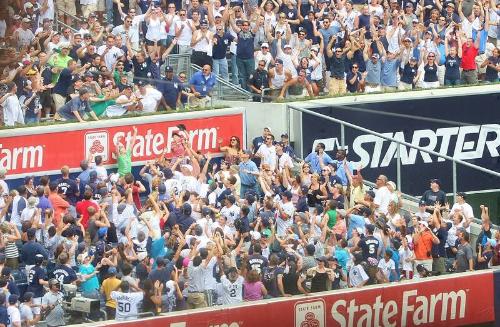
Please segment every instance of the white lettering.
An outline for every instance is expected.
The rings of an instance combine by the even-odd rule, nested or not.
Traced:
[[[411,325],[419,325],[432,323],[436,322],[436,312],[441,312],[440,321],[450,321],[456,319],[461,319],[465,317],[466,299],[466,294],[464,290],[454,291],[447,293],[441,293],[426,295],[419,295],[417,290],[403,291],[401,303],[391,300],[383,303],[381,295],[377,296],[374,302],[364,303],[356,303],[356,299],[350,300],[348,307],[346,300],[338,300],[333,303],[331,310],[332,318],[337,322],[339,326],[388,326],[392,327],[397,326],[407,326],[409,320]],[[399,314],[401,318],[397,318]]]
[[[339,307],[343,307],[345,310],[346,305],[346,301],[344,300],[337,300],[333,305],[331,311],[332,317],[341,327],[345,327],[346,325],[346,320],[344,316],[340,313],[339,312]]]
[[[404,141],[409,142],[409,136],[411,136],[411,144],[430,151],[433,151],[459,159],[468,160],[483,158],[486,147],[491,157],[499,157],[500,143],[500,124],[489,124],[487,125],[481,125],[439,128],[435,130],[426,129],[413,131],[412,135],[406,135],[404,131],[399,131],[392,133],[385,133],[382,135],[393,138],[398,141]],[[358,135],[352,142],[352,150],[360,159],[359,163],[364,167],[376,168],[389,166],[397,157],[397,150],[398,146],[397,142],[387,142],[382,138],[372,135]],[[401,146],[400,151],[401,161],[402,165],[414,165],[417,161],[417,155],[420,151],[423,163],[442,162],[446,160],[442,158],[436,158],[422,151],[415,149]],[[314,140],[314,145],[320,142],[328,144],[327,150],[333,150],[338,144],[338,138]]]
[[[10,149],[4,148],[2,144],[0,144],[0,166],[8,170],[25,169],[30,169],[35,168],[42,167],[44,151],[41,145],[34,146],[18,147]]]

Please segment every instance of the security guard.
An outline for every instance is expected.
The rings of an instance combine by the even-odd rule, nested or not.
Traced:
[[[269,87],[269,83],[268,72],[264,69],[266,63],[263,59],[258,62],[258,67],[250,77],[248,83],[249,88],[250,88],[252,93],[257,94],[253,98],[253,102],[260,102],[261,98],[262,90]],[[270,102],[270,99],[264,99],[265,101]]]

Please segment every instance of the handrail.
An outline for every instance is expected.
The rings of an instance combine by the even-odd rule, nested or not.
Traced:
[[[57,29],[59,29],[59,25],[63,27],[69,28],[73,33],[77,33],[78,31],[78,30],[71,26],[66,24],[63,22],[57,20]]]
[[[63,14],[68,16],[80,22],[84,21],[85,20],[81,18],[73,15],[67,12],[62,9],[58,8],[56,8],[57,13],[58,12],[62,12]]]
[[[500,177],[500,173],[480,166],[475,165],[465,161],[451,157],[445,154],[443,154],[403,141],[390,137],[378,132],[335,118],[319,113],[303,108],[291,105],[287,105],[287,109],[292,109],[337,123],[341,125],[341,142],[344,147],[344,130],[346,126],[378,137],[383,139],[389,141],[399,144],[397,148],[397,186],[401,191],[401,183],[400,168],[401,164],[400,147],[402,145],[411,148],[451,161],[453,166],[453,193],[455,198],[457,191],[457,186],[456,165],[459,164],[482,172],[495,177]]]
[[[254,95],[253,94],[237,85],[236,85],[225,80],[219,76],[216,76],[216,79],[219,84],[219,88],[222,84],[223,85],[239,93],[243,96],[250,98]],[[195,64],[191,64],[191,68],[197,71],[201,71],[201,67]]]

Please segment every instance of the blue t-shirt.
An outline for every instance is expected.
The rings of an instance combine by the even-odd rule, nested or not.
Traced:
[[[352,236],[352,232],[354,229],[361,228],[363,231],[365,227],[365,220],[363,216],[356,215],[354,214],[350,214],[349,217],[349,221],[347,233],[347,237],[349,240]]]
[[[4,306],[0,306],[0,324],[7,326],[9,325],[9,319],[7,311],[7,308]]]
[[[394,59],[390,60],[386,59],[382,62],[381,81],[382,86],[386,86],[395,87],[397,86],[397,73],[399,69],[400,64],[400,60]]]
[[[254,57],[254,35],[252,32],[248,31],[249,32],[240,31],[238,34],[237,52],[236,54],[238,59],[253,59]]]
[[[348,251],[345,249],[338,246],[337,246],[335,250],[335,256],[338,260],[338,261],[345,273],[347,273],[347,263],[350,257]]]
[[[99,281],[96,275],[95,275],[81,283],[81,286],[82,292],[86,293],[90,293],[94,291],[99,290]],[[95,270],[94,266],[90,264],[86,266],[82,264],[79,268],[79,272],[83,275],[88,275],[92,274]]]
[[[199,92],[202,97],[206,96],[213,88],[216,82],[216,78],[214,74],[212,73],[207,77],[201,72],[197,72],[191,77],[190,81],[190,85],[194,86],[194,89],[198,92]]]
[[[88,102],[89,101],[84,101],[79,97],[75,97],[75,98],[71,100],[61,107],[58,111],[59,115],[68,120],[76,120],[76,115],[75,117],[74,112],[78,112],[82,117],[86,112],[88,113],[92,111],[92,110]]]

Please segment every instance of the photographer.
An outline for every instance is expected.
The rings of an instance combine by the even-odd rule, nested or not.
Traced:
[[[45,320],[48,327],[64,326],[66,323],[64,319],[64,311],[62,305],[63,295],[60,291],[60,285],[58,279],[50,279],[49,282],[49,291],[42,298],[42,312],[45,317],[44,321]]]

